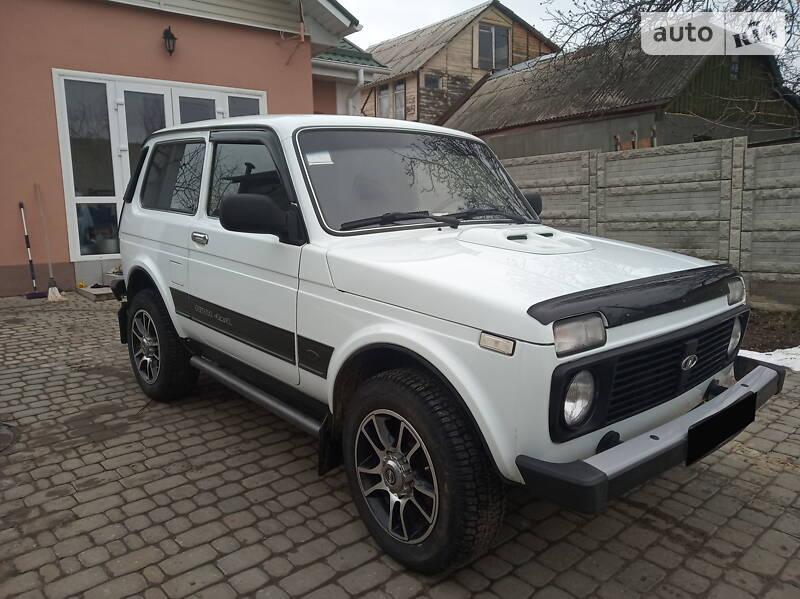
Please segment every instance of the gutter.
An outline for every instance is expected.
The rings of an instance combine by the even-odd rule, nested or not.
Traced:
[[[366,71],[383,74],[389,74],[391,73],[390,69],[383,67],[377,67],[369,65],[324,59],[315,58],[311,58],[312,65],[327,66],[349,71]]]

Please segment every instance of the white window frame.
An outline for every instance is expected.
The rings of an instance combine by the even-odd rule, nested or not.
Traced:
[[[484,21],[477,24],[477,33],[478,47],[477,51],[478,63],[478,68],[484,69],[485,68],[480,66],[480,48],[479,43],[481,26],[486,26],[491,28],[492,42],[492,66],[487,70],[497,70],[496,39],[496,29],[501,28],[508,30],[508,36],[507,40],[508,48],[507,64],[504,68],[511,66],[512,60],[512,41],[511,37],[512,33],[512,27]]]
[[[122,208],[122,199],[130,173],[124,107],[124,90],[164,93],[166,101],[165,109],[165,122],[168,127],[173,123],[170,112],[179,115],[178,100],[181,90],[194,97],[215,98],[218,118],[228,116],[227,96],[258,98],[260,114],[267,114],[267,93],[262,90],[252,90],[219,86],[78,71],[53,68],[52,72],[65,207],[70,260],[76,262],[118,259],[120,253],[81,255],[80,249],[76,208],[77,204],[115,204],[118,219]],[[106,84],[109,116],[109,129],[115,190],[115,196],[84,197],[75,198],[72,162],[64,83],[67,79]]]
[[[393,111],[393,102],[392,87],[389,83],[379,85],[376,89],[376,116],[380,118],[391,118]],[[385,90],[387,94],[387,110],[385,115],[382,115],[380,109],[381,96],[380,95],[382,90]]]
[[[393,118],[405,120],[406,116],[406,83],[404,79],[395,82],[392,87],[391,93]],[[397,116],[397,101],[399,95],[402,95],[402,106],[403,112],[402,116]],[[398,89],[398,85],[402,85],[402,94]]]

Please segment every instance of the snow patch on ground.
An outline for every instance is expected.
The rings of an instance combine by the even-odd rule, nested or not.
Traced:
[[[800,372],[800,346],[792,348],[779,349],[769,352],[761,353],[748,350],[740,350],[739,354],[748,357],[786,367],[796,372]]]

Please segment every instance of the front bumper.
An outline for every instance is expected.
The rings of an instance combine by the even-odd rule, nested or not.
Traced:
[[[784,369],[778,366],[739,356],[735,364],[736,383],[706,402],[678,418],[586,459],[565,463],[552,463],[521,455],[517,457],[516,464],[527,486],[539,496],[578,511],[592,513],[602,510],[610,500],[680,463],[689,464],[710,453],[732,438],[753,421],[756,411],[771,397],[781,391],[785,375]]]

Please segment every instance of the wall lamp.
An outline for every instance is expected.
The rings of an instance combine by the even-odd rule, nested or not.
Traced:
[[[163,38],[166,49],[170,56],[174,53],[176,45],[177,37],[172,33],[171,26],[163,31],[162,39]]]

